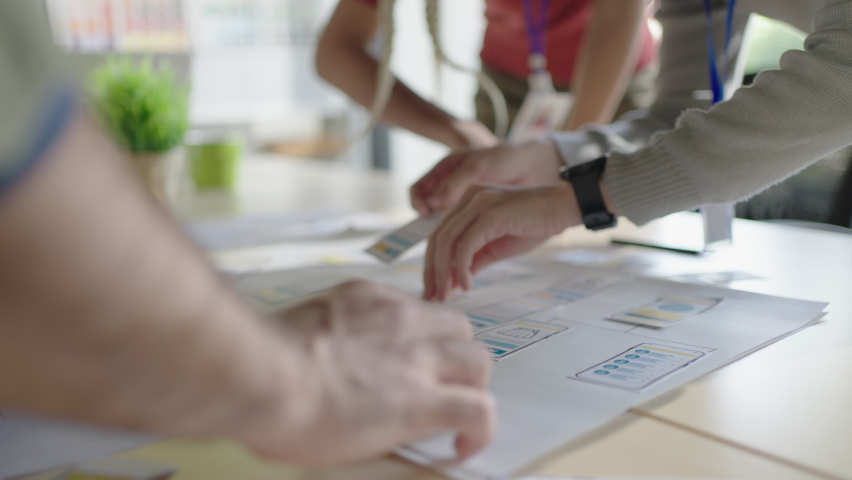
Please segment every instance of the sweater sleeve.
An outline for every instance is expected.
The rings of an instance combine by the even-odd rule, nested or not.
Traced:
[[[659,56],[660,60],[659,71],[655,87],[657,98],[647,111],[634,111],[623,116],[615,123],[604,126],[591,124],[578,131],[554,132],[551,136],[567,166],[574,166],[613,152],[630,153],[648,144],[653,135],[674,128],[676,120],[683,111],[692,108],[709,109],[709,81],[706,39],[706,16],[704,0],[665,0],[656,14],[664,33]],[[751,10],[739,7],[734,20],[731,46],[732,64],[736,61],[743,33]],[[727,7],[727,0],[714,0],[712,4],[714,21],[714,35],[718,46],[724,44]],[[720,49],[718,61],[724,60]]]
[[[604,177],[604,184],[621,213],[638,225],[667,214],[704,205],[734,202],[747,198],[792,175],[816,161],[852,143],[852,0],[827,0],[825,7],[815,15],[813,33],[806,38],[804,51],[789,51],[782,56],[779,69],[760,73],[752,87],[739,89],[731,100],[719,104],[707,111],[689,110],[679,118],[674,129],[665,134],[655,136],[647,146],[629,154],[613,154]]]
[[[24,0],[7,0],[0,3],[0,197],[26,175],[59,133],[74,109],[74,89],[61,73],[60,58],[53,44],[47,21],[39,2]]]

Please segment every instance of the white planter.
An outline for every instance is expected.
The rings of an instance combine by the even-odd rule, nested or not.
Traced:
[[[156,199],[164,204],[175,198],[179,189],[181,165],[181,157],[179,147],[167,152],[150,153],[136,152],[129,154],[134,170],[150,192]]]

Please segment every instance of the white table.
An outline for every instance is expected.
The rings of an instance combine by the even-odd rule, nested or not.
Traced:
[[[792,479],[805,478],[852,479],[852,236],[739,220],[735,223],[733,247],[697,258],[675,253],[653,253],[670,273],[739,270],[759,275],[765,279],[733,282],[732,287],[756,292],[831,302],[825,321],[688,385],[670,395],[629,412],[604,430],[572,443],[531,468],[542,473],[690,476],[711,478]],[[173,208],[180,217],[188,218],[286,212],[307,208],[330,208],[395,212],[407,212],[407,188],[386,174],[348,171],[336,166],[259,155],[245,162],[239,186],[235,192],[201,192],[178,199]],[[404,479],[433,477],[397,460],[386,460],[335,470],[305,470],[262,464],[231,444],[172,441],[131,452],[126,455],[180,465],[176,480],[244,478],[369,478]],[[624,220],[615,230],[593,233],[574,228],[551,242],[554,246],[608,245],[611,236],[631,236],[649,241],[701,239],[699,217],[687,214],[668,217],[639,230]]]

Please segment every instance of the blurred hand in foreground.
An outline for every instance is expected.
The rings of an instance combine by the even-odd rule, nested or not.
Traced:
[[[297,355],[294,362],[300,372],[297,391],[292,395],[297,401],[284,410],[292,427],[285,431],[259,426],[247,442],[256,452],[266,457],[304,464],[338,463],[384,454],[401,445],[437,431],[457,430],[456,449],[461,460],[483,448],[491,440],[494,431],[495,407],[487,388],[491,362],[484,348],[473,341],[470,326],[464,315],[408,297],[387,287],[366,281],[353,281],[338,287],[325,294],[282,313],[283,338]]]

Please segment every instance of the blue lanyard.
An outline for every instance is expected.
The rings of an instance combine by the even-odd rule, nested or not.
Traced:
[[[539,55],[543,58],[545,54],[547,22],[550,0],[541,0],[538,16],[536,18],[533,6],[533,0],[523,0],[523,5],[527,34],[531,51],[531,55]]]
[[[708,35],[708,56],[711,87],[713,95],[713,105],[725,99],[725,91],[724,82],[720,73],[717,61],[714,37],[712,10],[711,0],[704,0],[707,19]],[[725,57],[724,70],[724,75],[727,79],[728,73],[728,57],[729,47],[732,35],[733,21],[736,4],[736,0],[728,0],[726,26],[726,32],[724,50]]]

